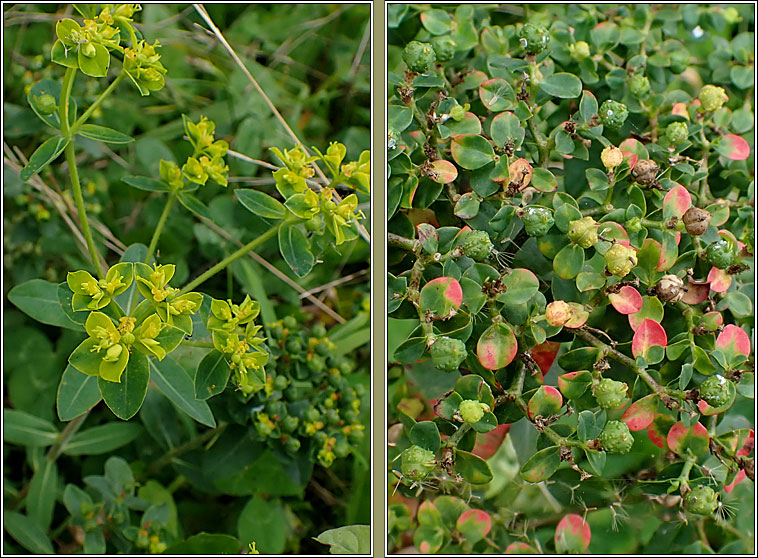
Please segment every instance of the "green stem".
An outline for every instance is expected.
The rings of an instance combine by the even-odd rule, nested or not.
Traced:
[[[642,218],[644,219],[640,219],[640,224],[645,227],[650,228],[661,230],[666,230],[667,228],[663,222],[661,222]]]
[[[388,233],[387,237],[388,243],[391,246],[400,248],[412,252],[416,250],[417,244],[415,240],[411,239],[392,233]]]
[[[455,447],[461,439],[471,428],[471,424],[465,421],[458,429],[455,433],[450,436],[446,441],[446,447]]]
[[[110,85],[100,95],[93,103],[71,127],[70,132],[72,137],[89,118],[92,114],[100,105],[113,91],[123,79],[126,75],[126,73],[122,71]]]
[[[175,192],[172,191],[167,200],[165,206],[157,224],[148,248],[147,255],[144,263],[149,264],[154,252],[166,221],[172,207],[175,202],[177,196]]]
[[[210,430],[167,452],[160,458],[151,464],[147,469],[145,473],[145,477],[151,477],[160,471],[176,457],[184,453],[201,445],[215,436],[220,436],[226,428],[228,424],[223,424],[215,428]]]
[[[582,210],[581,211],[582,216],[589,216],[604,215],[611,212],[615,209],[613,205],[609,204],[598,206],[593,208]]]
[[[290,222],[286,219],[281,222],[225,258],[220,262],[192,281],[181,290],[179,294],[184,294],[191,291],[224,269],[229,265],[247,254],[272,237],[276,235],[283,224]]]

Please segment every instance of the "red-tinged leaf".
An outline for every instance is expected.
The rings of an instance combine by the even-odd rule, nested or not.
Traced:
[[[710,438],[706,429],[701,423],[697,422],[691,427],[687,427],[681,422],[677,422],[672,426],[667,435],[666,440],[667,445],[670,450],[682,456],[688,452],[696,456],[701,456],[708,452]]]
[[[735,477],[732,482],[727,485],[725,485],[724,490],[727,494],[734,490],[735,486],[739,483],[746,478],[746,474],[744,470],[740,470]]]
[[[647,430],[648,436],[653,443],[661,449],[665,449],[666,445],[666,438],[667,434],[675,422],[673,418],[664,414],[657,414],[654,420],[648,428]]]
[[[420,504],[417,511],[417,518],[421,524],[432,525],[441,521],[441,515],[434,503],[430,500],[426,500]]]
[[[552,365],[560,348],[560,343],[552,341],[546,341],[541,344],[534,347],[531,351],[531,355],[539,367],[540,371],[543,377],[548,372]]]
[[[656,268],[657,271],[667,271],[675,264],[678,257],[678,239],[677,234],[681,233],[672,234],[664,232],[662,237],[661,252],[658,264]]]
[[[537,551],[532,547],[525,543],[521,542],[513,542],[506,547],[504,554],[537,554]]]
[[[655,418],[658,407],[659,400],[657,394],[651,394],[640,399],[632,404],[624,413],[621,419],[628,427],[630,431],[638,431],[646,429],[652,424]]]
[[[677,184],[669,190],[664,197],[663,202],[663,217],[666,221],[672,217],[681,218],[685,212],[689,209],[692,204],[691,196],[688,190],[680,184]]]
[[[465,540],[471,543],[477,542],[487,536],[491,529],[492,523],[492,519],[488,513],[482,510],[474,509],[470,509],[461,514],[456,523],[456,527],[464,536]]]
[[[651,319],[657,322],[662,321],[664,314],[664,309],[662,304],[657,297],[649,296],[643,296],[643,303],[642,307],[638,312],[628,315],[628,320],[633,331],[637,332],[637,330],[645,319]]]
[[[560,392],[566,397],[570,399],[577,399],[584,394],[592,383],[592,376],[588,370],[570,372],[560,375],[557,380]]]
[[[563,397],[556,387],[543,385],[538,388],[530,400],[527,406],[527,413],[530,419],[540,415],[546,417],[557,413],[563,405]]]
[[[591,530],[589,524],[584,520],[582,516],[575,514],[569,514],[562,518],[556,528],[554,539],[556,551],[561,554],[566,553],[584,553],[587,549],[591,541]]]
[[[651,319],[645,319],[640,326],[635,332],[632,342],[632,353],[635,357],[646,354],[650,347],[656,345],[666,347],[667,343],[667,336],[663,327],[657,322]]]
[[[632,286],[626,285],[621,288],[618,293],[609,294],[609,299],[613,307],[621,314],[631,314],[637,312],[642,308],[643,302],[642,295]]]
[[[434,316],[441,317],[449,317],[454,311],[459,309],[462,303],[463,294],[460,283],[454,277],[438,277],[428,282],[422,289],[420,295],[420,302],[421,308],[425,311],[430,311]]]
[[[625,246],[630,247],[628,234],[624,227],[619,223],[612,221],[606,221],[598,225],[597,233],[604,238],[609,239],[613,239]],[[602,254],[604,254],[610,246],[610,243],[604,243],[606,242],[595,245],[595,249]]]
[[[434,174],[429,176],[436,182],[443,184],[452,183],[458,177],[458,171],[456,167],[452,162],[440,159],[431,163],[432,170]]]
[[[690,119],[686,103],[682,102],[677,102],[679,103],[675,103],[672,109],[672,115],[676,115],[684,117],[688,120]]]
[[[732,283],[732,276],[725,270],[720,269],[714,266],[710,271],[706,280],[710,283],[710,289],[716,292],[726,292]]]
[[[622,151],[624,157],[629,157],[630,168],[634,168],[634,166],[639,159],[649,159],[649,153],[646,147],[639,141],[633,138],[628,138],[620,143],[619,147]]]
[[[477,433],[476,442],[472,453],[486,460],[490,458],[495,454],[502,444],[511,426],[510,424],[502,424],[487,433]]]
[[[570,308],[570,316],[567,322],[564,323],[564,327],[576,329],[582,327],[586,322],[589,317],[589,313],[584,306],[578,303],[571,302],[567,304]]]
[[[710,293],[710,282],[702,282],[694,281],[689,277],[687,288],[688,289],[684,294],[681,300],[687,304],[694,305],[699,304],[706,300]]]
[[[750,429],[746,440],[742,448],[737,452],[737,456],[747,456],[753,451],[755,442],[755,433],[753,429]]]
[[[727,355],[732,356],[742,355],[749,357],[751,349],[750,340],[746,332],[742,329],[734,325],[730,324],[725,327],[716,340],[716,346],[724,351]]]
[[[531,165],[525,158],[519,158],[512,162],[508,167],[509,173],[509,183],[514,183],[519,184],[519,190],[525,188],[530,182],[532,178],[532,174],[533,170]]]
[[[633,169],[639,159],[638,155],[629,151],[626,151],[622,150],[622,154],[625,159],[628,159],[630,169]]]
[[[750,147],[747,141],[741,137],[733,134],[723,136],[722,142],[722,151],[728,159],[735,160],[744,160],[748,158],[750,154]]]
[[[708,331],[713,331],[717,330],[719,326],[723,325],[723,316],[720,312],[714,311],[713,312],[709,312],[703,315],[701,323]]]
[[[517,340],[512,330],[505,324],[500,323],[491,325],[482,335],[477,344],[477,356],[480,363],[483,367],[489,370],[497,370],[506,366],[514,359],[518,349]]]
[[[694,99],[691,104],[693,104],[691,105],[697,107],[701,106],[701,103],[699,99]]]

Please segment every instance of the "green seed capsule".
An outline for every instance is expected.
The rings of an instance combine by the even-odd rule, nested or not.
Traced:
[[[436,57],[434,49],[432,45],[428,43],[424,43],[417,41],[412,41],[406,45],[402,55],[403,59],[410,71],[420,73],[426,73],[432,70]]]
[[[454,371],[458,370],[461,364],[467,357],[467,351],[464,343],[457,339],[442,336],[437,338],[430,348],[430,352],[434,366],[441,370],[450,371]]]
[[[616,454],[624,454],[629,453],[634,442],[634,439],[627,425],[619,421],[614,420],[606,423],[606,424],[598,439],[603,449],[609,453]]]
[[[599,108],[598,115],[603,125],[611,129],[617,129],[622,127],[628,116],[628,110],[625,104],[612,100],[605,100]]]
[[[553,212],[549,208],[537,206],[531,206],[524,209],[521,219],[524,224],[525,231],[529,236],[536,237],[541,237],[548,233],[554,222]]]
[[[728,380],[722,376],[718,375],[714,375],[707,378],[699,387],[699,391],[700,397],[706,401],[711,407],[720,407],[728,402],[730,397],[730,392],[727,384]]]

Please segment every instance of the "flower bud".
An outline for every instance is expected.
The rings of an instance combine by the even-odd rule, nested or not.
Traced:
[[[643,159],[637,161],[637,162],[632,170],[632,175],[639,184],[646,185],[651,185],[656,182],[660,167],[653,161],[649,159]]]
[[[683,122],[672,122],[667,126],[666,131],[666,136],[672,144],[680,144],[687,140],[688,134],[689,134],[687,124]]]
[[[571,307],[564,301],[558,300],[550,303],[546,306],[545,317],[548,323],[553,326],[563,326],[571,317]]]
[[[698,485],[688,492],[685,496],[684,501],[685,507],[687,511],[698,515],[712,515],[718,506],[718,494],[712,489],[704,485]]]
[[[705,233],[711,221],[711,216],[710,212],[704,209],[696,207],[691,207],[686,211],[682,217],[686,230],[690,235],[697,236],[701,235]]]
[[[102,359],[107,362],[114,362],[118,360],[123,350],[123,346],[120,344],[114,344],[107,349],[106,356]]]
[[[635,249],[617,243],[610,247],[604,256],[607,269],[612,275],[616,275],[620,277],[626,276],[637,264],[637,259]]]
[[[632,95],[636,98],[641,98],[645,96],[649,93],[650,89],[650,85],[649,81],[647,77],[641,74],[635,74],[631,76],[629,83],[629,90]]]
[[[89,58],[93,58],[97,55],[97,51],[94,44],[88,42],[81,45],[81,52],[85,57]]]
[[[485,410],[481,402],[472,400],[463,400],[459,406],[459,413],[463,421],[472,424],[476,423],[483,418]]]
[[[700,398],[706,401],[711,407],[720,407],[724,405],[729,401],[730,393],[726,385],[728,380],[722,376],[718,375],[714,375],[707,378],[698,388],[699,392]]]
[[[521,220],[523,221],[525,230],[528,235],[534,237],[540,237],[546,235],[554,223],[554,219],[552,210],[545,207],[535,206],[531,206],[524,209],[520,216]]]
[[[545,50],[550,40],[550,36],[547,30],[543,27],[527,23],[520,28],[518,35],[521,44],[527,54],[538,54]]]
[[[465,119],[466,109],[464,106],[459,105],[455,105],[450,111],[450,116],[453,120],[458,121]]]
[[[429,72],[433,67],[436,58],[434,49],[431,44],[417,41],[412,41],[408,43],[403,51],[402,56],[409,70],[413,72],[422,73]]]
[[[483,230],[472,230],[466,235],[462,245],[464,255],[480,262],[485,261],[489,258],[494,248],[487,232]]]
[[[44,115],[50,115],[54,113],[57,108],[56,101],[52,95],[48,94],[44,94],[37,97],[36,95],[34,98],[34,103],[36,108],[38,112]]]
[[[624,222],[624,227],[628,233],[636,233],[642,230],[642,226],[641,221],[639,217],[633,217]]]
[[[667,274],[660,279],[655,288],[656,295],[661,301],[674,303],[680,301],[685,292],[684,283],[678,276],[671,274]]]
[[[432,361],[435,367],[441,370],[450,371],[457,371],[462,363],[467,357],[467,351],[464,342],[460,340],[443,336],[436,339],[429,349],[432,357]]]
[[[583,60],[590,56],[590,49],[588,43],[585,41],[579,41],[574,44],[569,45],[569,49],[572,59],[579,61]]]
[[[707,112],[714,112],[720,109],[728,99],[728,96],[723,88],[709,84],[702,87],[698,97],[701,103],[702,108]]]
[[[708,245],[705,252],[705,258],[707,262],[716,267],[722,269],[726,269],[734,263],[735,256],[732,243],[722,238]]]
[[[601,153],[601,160],[604,166],[609,170],[614,168],[618,166],[622,163],[623,159],[623,154],[620,148],[613,146],[606,146]]]
[[[444,62],[451,60],[456,52],[456,45],[454,41],[450,36],[445,35],[443,36],[436,36],[431,39],[431,44],[435,53],[437,61]]]
[[[619,382],[608,378],[603,378],[599,383],[594,386],[593,391],[593,395],[596,399],[600,407],[606,409],[617,409],[622,405],[627,395],[627,384],[623,382]]]
[[[598,241],[597,224],[591,216],[587,216],[580,219],[571,221],[569,227],[567,235],[570,241],[586,249],[595,245]]]
[[[423,448],[414,444],[403,452],[401,458],[401,471],[404,476],[411,480],[416,481],[425,479],[436,467],[435,454],[429,450]]]
[[[628,116],[628,109],[624,104],[614,100],[605,100],[599,108],[598,115],[603,125],[611,129],[617,129],[622,127]]]
[[[598,441],[603,449],[607,452],[613,454],[624,454],[629,453],[634,442],[634,439],[628,427],[625,423],[615,420],[607,422],[600,435]]]

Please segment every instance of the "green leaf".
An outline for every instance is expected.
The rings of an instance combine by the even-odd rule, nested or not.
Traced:
[[[493,476],[489,466],[486,461],[472,453],[455,449],[455,469],[466,481],[472,484],[487,484],[492,480]]]
[[[330,554],[350,554],[357,555],[362,554],[366,555],[371,553],[370,525],[350,525],[324,531],[315,539],[320,543],[330,545]]]
[[[584,264],[584,250],[579,246],[575,244],[569,244],[560,250],[553,261],[553,268],[557,275],[563,279],[573,279],[581,271]]]
[[[53,517],[53,513],[57,497],[58,481],[58,470],[54,461],[45,459],[32,477],[26,499],[26,507],[29,517],[36,520],[39,525],[47,532],[50,528]]]
[[[22,546],[34,554],[53,554],[55,553],[51,543],[44,531],[35,520],[16,512],[6,511],[3,515],[4,526],[7,532]]]
[[[79,67],[84,74],[93,77],[105,77],[108,72],[110,61],[110,55],[108,49],[100,43],[88,43],[95,48],[95,55],[91,58],[84,55],[84,45],[80,45],[78,49],[78,59]]]
[[[453,24],[451,20],[451,17],[447,11],[439,9],[433,9],[422,12],[420,16],[421,22],[425,29],[432,35],[442,35],[451,31]]]
[[[453,158],[458,165],[467,170],[475,170],[493,161],[494,159],[494,150],[488,141],[482,136],[470,134],[472,135],[463,135],[454,137],[451,146],[451,151]]]
[[[213,220],[208,207],[193,195],[185,192],[180,192],[177,197],[181,204],[187,209],[198,216],[212,221]]]
[[[231,370],[224,354],[216,350],[211,350],[199,363],[195,377],[194,388],[195,396],[197,400],[205,400],[222,392],[225,388],[228,382]]]
[[[51,61],[69,68],[79,68],[78,58],[78,54],[75,49],[67,48],[60,40],[56,40],[51,50]]]
[[[240,203],[247,209],[253,213],[265,219],[283,219],[286,214],[286,209],[280,202],[267,194],[253,189],[237,189],[235,194]]]
[[[533,175],[530,183],[533,187],[542,192],[551,192],[557,188],[557,181],[555,176],[549,170],[537,167],[533,169]]]
[[[135,188],[146,191],[151,191],[170,192],[171,190],[170,186],[161,181],[147,177],[135,176],[129,176],[122,178],[122,181]]]
[[[195,388],[193,384],[193,380],[183,367],[169,356],[160,362],[155,359],[149,359],[151,379],[159,390],[182,411],[200,423],[213,428],[217,425],[212,412],[206,401],[195,399]]]
[[[412,443],[435,453],[440,448],[441,440],[440,434],[437,425],[431,421],[422,421],[414,425],[411,429],[409,436]]]
[[[591,190],[596,191],[602,191],[607,190],[611,186],[608,180],[608,177],[606,173],[599,169],[593,168],[589,168],[585,170],[585,175],[588,183]]]
[[[584,123],[589,123],[593,116],[597,114],[599,109],[597,100],[594,94],[589,91],[585,90],[580,101],[579,110],[579,114]]]
[[[235,554],[239,553],[241,546],[240,542],[236,538],[227,535],[203,533],[199,533],[171,546],[164,551],[164,554],[179,555],[193,554],[204,555]]]
[[[111,422],[105,424],[89,428],[74,435],[63,448],[63,453],[70,455],[97,455],[111,452],[128,444],[138,438],[144,431],[143,427],[135,422],[124,423],[120,422]]]
[[[315,259],[310,249],[310,245],[308,239],[297,226],[282,225],[278,232],[279,248],[281,254],[286,262],[298,277],[303,277],[308,274],[315,264]]]
[[[84,413],[96,405],[102,399],[97,383],[96,376],[91,376],[82,373],[69,364],[65,369],[58,387],[56,405],[59,419],[64,422],[69,421]]]
[[[517,101],[515,93],[512,87],[505,79],[495,78],[486,81],[481,84],[479,88],[479,96],[482,103],[486,109],[492,112],[501,112],[507,110],[511,110],[515,108]]]
[[[388,130],[394,130],[397,132],[401,132],[409,126],[413,120],[413,113],[411,108],[409,107],[394,105],[390,105],[387,107],[388,115]]]
[[[59,136],[54,136],[42,143],[34,152],[29,159],[27,164],[22,170],[19,175],[20,179],[25,182],[38,173],[55,160],[63,151],[69,143],[69,139]]]
[[[57,441],[58,437],[58,431],[54,425],[48,421],[30,414],[23,411],[11,409],[4,409],[3,414],[3,424],[4,442],[29,447],[43,447],[51,445]]]
[[[247,503],[240,513],[237,523],[237,533],[240,541],[255,541],[257,550],[264,554],[280,554],[284,551],[287,537],[290,528],[287,516],[280,500],[276,499],[265,499],[259,496],[254,496]]]
[[[527,302],[539,289],[539,280],[533,272],[527,269],[517,268],[519,269],[512,269],[504,278],[503,283],[506,287],[506,291],[502,296],[502,300],[510,304],[521,304]]]
[[[130,356],[126,367],[118,383],[105,380],[99,376],[97,380],[101,394],[106,404],[117,417],[123,420],[129,420],[138,412],[144,400],[147,390],[150,375],[147,357],[137,352],[133,352]]]
[[[552,96],[562,98],[574,98],[579,96],[582,91],[582,83],[580,79],[574,75],[569,73],[557,73],[549,76],[539,84],[543,91]]]
[[[514,151],[520,148],[525,136],[525,130],[521,125],[520,121],[516,115],[510,112],[503,112],[493,118],[490,128],[490,134],[496,145],[501,146],[505,145],[509,140],[513,140],[514,144]]]
[[[76,331],[84,331],[84,327],[72,321],[65,313],[58,298],[58,284],[39,279],[32,279],[13,288],[8,294],[8,299],[22,311],[34,319],[45,324],[62,327]]]
[[[119,144],[126,144],[134,141],[135,139],[121,132],[106,127],[93,124],[84,124],[79,129],[77,133],[82,136],[87,138],[106,143]]]
[[[549,479],[557,470],[560,465],[559,447],[553,446],[539,451],[532,455],[526,463],[525,462],[520,471],[520,476],[528,482],[537,483]]]

